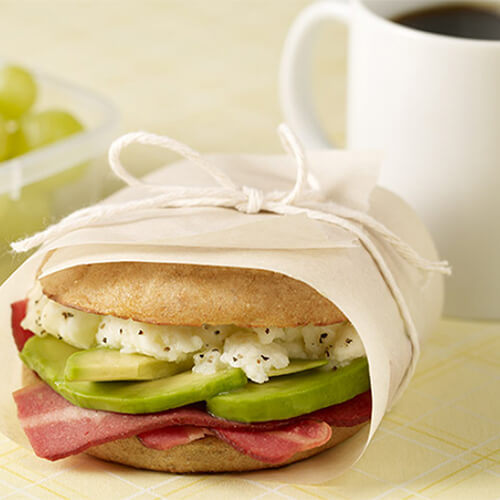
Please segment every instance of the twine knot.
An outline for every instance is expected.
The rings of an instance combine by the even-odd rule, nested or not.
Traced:
[[[264,204],[265,198],[264,193],[262,190],[246,186],[242,186],[242,192],[247,196],[247,202],[236,206],[237,209],[248,214],[252,214],[259,213],[262,209]]]

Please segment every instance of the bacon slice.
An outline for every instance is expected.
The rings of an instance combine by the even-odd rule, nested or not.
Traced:
[[[305,419],[272,431],[254,431],[213,429],[216,435],[242,453],[266,463],[278,464],[284,462],[299,452],[318,447],[328,442],[332,434],[332,429],[327,423],[314,420]]]
[[[188,408],[153,414],[134,415],[122,414],[82,408],[72,405],[43,382],[20,389],[14,393],[14,398],[17,405],[20,422],[36,454],[41,457],[50,460],[55,460],[79,453],[93,446],[115,440],[130,437],[147,431],[174,425],[179,425],[179,419],[185,423],[189,420],[190,414],[201,411]]]
[[[307,418],[323,421],[332,426],[339,427],[351,427],[365,422],[370,419],[372,407],[371,402],[371,391],[366,391],[345,402],[322,409],[318,410],[307,415]]]
[[[55,460],[79,453],[89,448],[106,442],[138,435],[147,440],[149,431],[160,430],[174,426],[189,426],[215,430],[219,438],[223,439],[244,453],[270,463],[279,463],[280,456],[317,446],[327,441],[326,430],[335,419],[335,408],[341,406],[341,418],[336,419],[344,426],[355,425],[369,419],[370,396],[368,392],[353,399],[351,405],[356,415],[349,417],[349,402],[289,420],[252,424],[233,422],[211,416],[199,408],[193,407],[184,407],[157,413],[132,415],[80,408],[70,403],[44,383],[41,382],[14,392],[14,398],[17,405],[19,418],[36,454],[44,459]],[[161,433],[156,434],[157,446],[168,446],[165,444],[159,444]],[[194,430],[182,431],[195,436]],[[276,445],[283,450],[271,451]],[[263,441],[258,441],[258,435],[262,436]],[[319,416],[324,416],[325,420],[321,421]],[[273,444],[268,446],[261,442]]]
[[[11,304],[11,324],[14,340],[19,351],[23,349],[24,345],[28,339],[34,335],[32,331],[22,328],[21,323],[26,315],[26,311],[27,307],[28,299],[24,299]]]
[[[209,428],[190,426],[187,425],[183,426],[176,426],[166,427],[140,434],[137,436],[144,446],[159,450],[166,450],[173,447],[189,443],[202,438],[208,435],[213,435],[213,432]]]
[[[162,451],[182,444],[186,444],[209,435],[215,435],[229,444],[242,453],[266,463],[278,464],[284,462],[299,452],[320,446],[328,442],[332,434],[331,427],[325,423],[307,419],[284,426],[276,430],[239,430],[199,428],[191,426],[168,427],[144,433],[138,436],[144,446]]]

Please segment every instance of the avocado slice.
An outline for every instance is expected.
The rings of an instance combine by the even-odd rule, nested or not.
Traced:
[[[268,373],[268,377],[273,377],[292,374],[325,366],[329,362],[326,360],[312,360],[292,359],[286,367],[278,369],[275,368],[270,370]]]
[[[213,397],[207,401],[207,408],[209,412],[216,416],[231,420],[243,422],[254,422],[285,419],[297,416],[346,401],[370,388],[368,365],[366,358],[358,358],[345,367],[327,371],[320,369],[279,377],[263,384],[248,383],[243,387],[230,392]]]
[[[57,391],[55,383],[59,380],[64,379],[64,372],[67,359],[72,355],[80,350],[50,335],[43,336],[45,337],[34,336],[29,339],[25,344],[20,354],[21,359],[27,366],[33,370],[48,384]]]
[[[179,407],[204,400],[222,392],[226,392],[244,385],[247,380],[242,370],[238,368],[231,368],[211,375],[199,374],[188,371],[171,376],[149,381],[127,382],[76,382],[62,381],[56,382],[56,390],[68,400],[78,406],[87,408],[132,414],[157,412]]]
[[[177,363],[159,360],[147,355],[122,353],[118,350],[103,348],[94,348],[83,351],[76,352],[67,359],[64,374],[66,381],[113,381],[150,380],[173,375],[191,368],[193,364],[192,359]]]
[[[243,371],[238,368],[232,368],[209,375],[196,374],[188,371],[150,381],[126,382],[94,382],[66,381],[64,377],[65,366],[68,358],[79,350],[51,336],[39,337],[35,336],[27,341],[20,355],[24,362],[55,390],[73,404],[86,408],[133,414],[140,413],[152,413],[186,405],[207,399],[221,392],[229,391],[245,385],[247,381]]]

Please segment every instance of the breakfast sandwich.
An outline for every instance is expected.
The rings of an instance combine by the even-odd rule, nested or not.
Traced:
[[[26,298],[12,304],[12,331],[24,365],[26,386],[14,393],[20,422],[36,454],[51,461],[84,452],[102,459],[141,468],[173,472],[213,472],[254,470],[277,467],[310,457],[332,447],[358,432],[370,420],[371,406],[369,373],[364,347],[353,325],[333,303],[303,282],[273,271],[232,267],[140,262],[118,262],[81,265],[56,272],[37,280]]]

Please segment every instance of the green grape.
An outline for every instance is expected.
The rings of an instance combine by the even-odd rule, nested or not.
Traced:
[[[82,131],[84,126],[70,113],[62,110],[47,110],[37,113],[31,113],[24,116],[20,119],[18,129],[14,135],[13,140],[13,155],[17,156],[27,152],[47,145],[57,141],[63,138]]]
[[[10,246],[4,243],[0,242],[0,284],[1,284],[34,252],[32,251],[27,254],[15,254],[11,251]]]
[[[53,191],[66,185],[73,183],[83,176],[89,164],[87,163],[83,163],[72,167],[71,167],[51,176],[32,184],[33,189],[37,189],[47,191]]]
[[[15,240],[31,234],[42,229],[50,222],[51,214],[51,203],[49,194],[35,189],[31,186],[22,189],[20,198],[16,200],[11,199],[7,194],[0,194],[0,283],[4,280],[26,259],[28,255],[15,255],[10,250],[9,243]]]
[[[19,122],[18,129],[13,135],[12,146],[13,155],[17,156],[52,143],[71,135],[80,132],[84,129],[81,123],[70,113],[62,110],[48,110],[37,113],[31,113],[22,117]],[[77,180],[85,171],[87,164],[77,165],[36,183],[31,187],[41,190],[53,190]]]
[[[9,247],[5,244],[0,243],[0,284],[15,270],[14,257],[10,252]]]
[[[6,160],[10,155],[12,138],[7,129],[7,125],[4,119],[0,115],[0,162]]]
[[[0,69],[0,114],[9,119],[16,119],[29,110],[35,101],[37,93],[37,86],[32,76],[25,70],[16,66],[7,65]]]
[[[43,228],[49,221],[51,213],[50,196],[43,192],[34,188],[34,185],[23,188],[19,199],[14,200],[7,194],[0,194],[0,241],[9,243],[14,240],[30,234]]]

